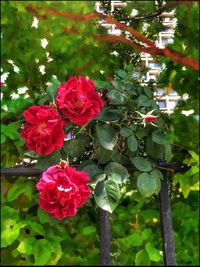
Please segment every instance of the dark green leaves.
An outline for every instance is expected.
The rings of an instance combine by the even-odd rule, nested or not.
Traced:
[[[124,181],[129,177],[129,174],[126,168],[120,164],[116,162],[112,162],[110,163],[105,167],[105,171],[109,179],[113,181],[118,184],[120,184]]]
[[[140,157],[135,157],[131,158],[131,160],[132,162],[139,171],[147,172],[151,171],[152,167],[150,163],[146,158]]]
[[[107,96],[110,100],[113,105],[120,105],[125,104],[125,103],[127,99],[126,100],[126,95],[123,93],[116,90],[110,90],[107,94]]]
[[[110,122],[113,121],[111,122],[118,121],[120,119],[121,115],[119,111],[118,110],[114,110],[109,108],[104,108],[100,111],[102,112],[95,118],[100,121]]]
[[[138,189],[142,196],[143,195],[145,197],[149,197],[155,193],[156,191],[157,186],[156,181],[152,176],[147,173],[144,173],[140,175],[139,176],[137,179],[137,185]]]
[[[85,150],[85,148],[82,140],[77,138],[75,139],[69,140],[64,143],[63,148],[65,153],[71,157],[74,158],[76,157],[77,158],[84,154]]]
[[[84,171],[87,172],[87,173],[90,178],[100,173],[101,173],[101,172],[97,165],[91,164],[86,166],[80,171]]]
[[[138,102],[140,106],[148,107],[151,106],[151,100],[145,95],[140,95],[138,98]]]
[[[102,147],[109,150],[113,150],[113,149],[117,142],[117,134],[113,127],[111,125],[105,124],[97,124],[96,129],[97,136],[98,140]]]
[[[171,143],[169,137],[170,136],[168,136],[161,131],[160,132],[160,128],[159,130],[153,132],[152,137],[152,139],[155,143],[163,145],[166,145]]]
[[[38,161],[35,167],[40,169],[42,170],[46,169],[51,166],[54,165],[58,164],[60,162],[61,156],[60,152],[58,151],[54,151],[50,154],[45,156],[40,156],[38,159]]]
[[[160,192],[161,184],[160,180],[162,177],[162,175],[159,170],[153,170],[151,174],[145,173],[140,174],[137,179],[137,186],[140,193],[145,197],[149,197],[154,194],[158,194]]]
[[[138,148],[138,142],[136,137],[132,134],[132,135],[128,137],[127,142],[128,147],[131,152],[133,152],[137,150]]]
[[[124,137],[130,137],[128,136],[132,135],[132,130],[131,129],[127,127],[123,127],[122,129],[121,127],[120,134]]]
[[[104,181],[102,181],[97,184],[95,188],[94,195],[95,200],[98,206],[104,210],[108,211],[108,212],[112,213],[115,208],[117,207],[120,196],[120,191],[118,186],[115,182],[111,180]]]

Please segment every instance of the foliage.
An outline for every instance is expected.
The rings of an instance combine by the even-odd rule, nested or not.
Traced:
[[[68,218],[60,222],[38,208],[35,186],[36,180],[19,177],[16,182],[3,180],[2,187],[3,191],[2,198],[2,218],[4,223],[2,225],[2,244],[1,265],[11,264],[16,266],[35,265],[58,265],[62,266],[71,265],[99,265],[99,259],[98,218],[98,209],[96,209],[91,201],[85,207],[80,209],[76,217]],[[149,199],[144,199],[135,189],[126,194],[119,205],[110,218],[111,228],[111,256],[112,264],[121,265],[134,265],[138,266],[143,265],[162,265],[162,244],[159,224],[158,201]],[[194,190],[187,199],[183,201],[182,197],[172,202],[172,211],[174,232],[178,266],[185,262],[189,266],[193,266],[198,264],[198,252],[196,251],[198,243],[198,219],[196,216],[196,210],[198,206],[198,194]],[[27,186],[20,192],[13,188],[20,188],[25,185]]]

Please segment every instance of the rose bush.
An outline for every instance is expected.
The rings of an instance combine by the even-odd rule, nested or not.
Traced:
[[[98,92],[95,91],[95,85],[93,81],[82,76],[78,77],[70,77],[68,81],[60,85],[57,92],[56,103],[60,111],[72,122],[78,125],[84,125],[88,122],[93,118],[99,114],[104,105]]]
[[[90,188],[86,184],[90,181],[86,172],[78,171],[73,167],[68,166],[65,161],[61,161],[60,165],[53,166],[47,169],[43,174],[40,180],[36,186],[38,191],[40,192],[39,199],[39,204],[42,209],[50,213],[54,217],[59,219],[63,219],[68,216],[76,216],[76,209],[81,207],[89,197],[91,193]]]
[[[25,123],[23,128],[20,134],[22,138],[26,139],[26,144],[29,150],[34,151],[41,155],[42,154],[49,154],[53,151],[58,149],[62,147],[64,140],[64,134],[63,127],[66,123],[59,115],[56,110],[46,105],[42,105],[40,106],[32,106],[23,112],[23,116],[24,116],[27,122]]]

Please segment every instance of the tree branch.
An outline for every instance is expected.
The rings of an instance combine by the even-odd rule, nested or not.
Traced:
[[[134,49],[141,52],[145,52],[154,55],[160,55],[171,59],[172,60],[190,68],[196,71],[199,71],[199,61],[191,58],[185,57],[179,53],[171,50],[167,48],[161,49],[157,47],[152,41],[148,39],[144,36],[138,31],[123,24],[104,14],[96,12],[84,15],[77,15],[67,12],[61,12],[56,10],[52,10],[47,8],[43,8],[38,6],[32,6],[31,4],[26,7],[28,11],[33,13],[36,15],[37,10],[42,9],[48,14],[64,17],[71,20],[77,21],[89,21],[93,19],[99,18],[103,19],[110,24],[114,24],[117,28],[129,33],[138,40],[142,43],[150,47],[145,48],[137,45],[130,40],[122,36],[107,35],[97,36],[94,37],[102,41],[114,42],[118,41],[123,42],[129,45]]]

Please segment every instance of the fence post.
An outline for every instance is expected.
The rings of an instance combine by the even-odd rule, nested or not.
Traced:
[[[161,190],[159,195],[160,205],[160,213],[161,227],[161,231],[163,243],[163,250],[164,256],[163,254],[164,261],[164,265],[167,266],[176,266],[176,261],[175,248],[173,236],[172,220],[171,215],[170,202],[168,192],[168,182],[167,184],[168,173],[164,170],[162,170],[163,176],[163,180],[161,180]]]
[[[102,209],[100,209],[100,225],[99,223],[100,230],[99,228],[100,236],[100,264],[101,266],[105,266],[110,264],[110,230],[109,217],[109,213],[106,211]]]

